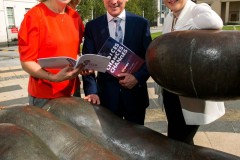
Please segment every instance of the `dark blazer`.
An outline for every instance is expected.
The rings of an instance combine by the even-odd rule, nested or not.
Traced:
[[[134,88],[130,90],[122,87],[119,84],[118,79],[114,77],[107,73],[98,73],[97,78],[93,75],[89,76],[83,76],[83,86],[85,95],[94,94],[98,94],[100,98],[101,105],[106,107],[115,112],[119,105],[124,105],[125,108],[132,109],[138,109],[142,108],[146,109],[149,105],[149,101],[146,82],[149,78],[149,74],[146,67],[146,64],[144,64],[139,71],[133,74],[139,82]],[[152,39],[151,38],[149,24],[147,20],[139,16],[126,12],[126,20],[124,40],[123,44],[129,48],[139,56],[144,59],[145,59],[146,50]],[[106,40],[110,36],[108,26],[107,16],[106,14],[87,23],[85,27],[84,43],[83,48],[83,54],[94,53],[92,54],[97,54]]]

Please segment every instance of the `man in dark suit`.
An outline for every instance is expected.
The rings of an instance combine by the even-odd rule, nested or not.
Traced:
[[[120,73],[117,78],[107,73],[98,73],[96,78],[94,73],[93,75],[83,76],[83,88],[86,96],[85,99],[94,104],[99,104],[107,108],[120,117],[126,120],[139,124],[144,125],[145,113],[149,103],[147,87],[146,81],[148,80],[149,76],[145,63],[137,72],[131,74],[127,73]],[[117,17],[121,19],[120,25],[123,36],[122,43],[139,56],[144,59],[147,48],[151,41],[150,29],[148,21],[141,17],[125,11],[125,7],[127,0],[102,0],[107,11],[107,14],[101,16],[87,23],[85,29],[85,38],[83,48],[83,54],[94,53],[98,53],[102,46],[109,36],[116,39],[115,30],[117,27],[113,19]]]

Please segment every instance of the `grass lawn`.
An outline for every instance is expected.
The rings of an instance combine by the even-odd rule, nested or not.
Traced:
[[[235,26],[235,30],[240,30],[240,26]]]
[[[151,35],[152,39],[154,39],[162,34],[162,32],[155,32],[157,33],[152,33]]]
[[[223,30],[234,30],[234,26],[225,26],[224,25]]]

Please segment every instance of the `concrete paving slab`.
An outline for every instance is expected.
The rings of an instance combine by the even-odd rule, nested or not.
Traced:
[[[211,144],[211,148],[212,148],[225,152],[235,155],[239,156],[240,158],[240,146],[239,142],[240,138],[240,134],[239,133],[223,132],[205,132],[205,133],[209,140]],[[196,144],[198,143],[197,141]]]

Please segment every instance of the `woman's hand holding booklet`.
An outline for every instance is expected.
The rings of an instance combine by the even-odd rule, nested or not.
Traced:
[[[78,56],[80,57],[76,60],[70,57],[55,57],[39,58],[38,61],[39,65],[43,68],[61,69],[69,65],[73,66],[73,68],[77,68],[78,66],[82,64],[83,66],[82,70],[93,70],[101,72],[105,72],[111,58],[95,54],[84,54],[86,55]]]

